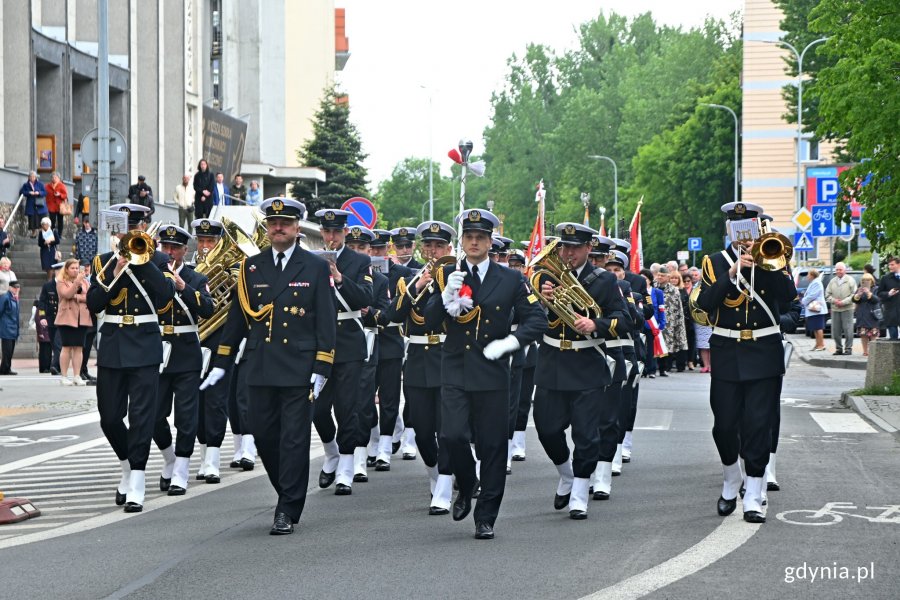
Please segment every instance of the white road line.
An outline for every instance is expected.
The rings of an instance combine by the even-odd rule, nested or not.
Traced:
[[[58,485],[46,482],[29,483],[13,485],[8,486],[9,493],[16,493],[23,496],[26,492],[32,495],[39,495],[43,492],[63,491],[69,489],[91,490],[94,489],[108,489],[110,485],[115,485],[109,482],[118,482],[120,477],[115,478],[110,478],[106,481],[93,481],[89,483],[72,481],[62,482]]]
[[[1,531],[5,532],[26,530],[31,529],[45,529],[53,527],[58,527],[59,523],[49,522],[32,522],[31,519],[20,523],[5,525],[3,525]],[[41,517],[37,517],[34,519],[38,519]]]
[[[674,410],[669,409],[653,409],[641,408],[637,413],[634,429],[641,430],[670,430]]]
[[[24,426],[14,428],[10,430],[15,432],[22,431],[57,431],[101,421],[98,411],[93,411],[87,413]]]
[[[742,505],[738,501],[738,507],[731,516],[723,518],[720,524],[706,537],[680,554],[656,566],[582,598],[581,600],[630,600],[642,597],[692,574],[712,564],[737,549],[751,538],[759,529],[761,525],[745,523],[742,518]]]
[[[95,439],[51,451],[16,461],[0,466],[0,474],[18,470],[23,468],[33,466],[54,459],[70,455],[86,449],[98,446],[107,442],[106,437],[101,437]]]
[[[52,475],[48,473],[42,473],[29,477],[24,476],[7,478],[0,479],[0,485],[10,485],[19,483],[34,482],[52,482],[64,480],[88,480],[105,477],[112,478],[119,478],[120,474],[115,473],[110,469],[106,469],[100,473],[88,473],[60,475]]]
[[[46,508],[41,508],[42,515],[47,515],[47,513],[64,512],[76,510],[97,509],[110,509],[115,507],[108,502],[100,504],[83,504],[68,506],[57,506]]]
[[[40,521],[69,519],[93,517],[104,513],[98,512],[70,513],[48,514],[42,510],[42,514],[39,518],[42,520]]]
[[[861,418],[858,414],[852,413],[837,413],[809,412],[810,416],[814,419],[824,432],[833,433],[876,433],[878,432]]]
[[[72,492],[56,494],[43,494],[29,493],[29,499],[36,503],[44,500],[56,498],[62,498],[79,497],[92,496],[92,497],[112,495],[112,488],[115,486],[108,486],[96,491],[84,492]]]

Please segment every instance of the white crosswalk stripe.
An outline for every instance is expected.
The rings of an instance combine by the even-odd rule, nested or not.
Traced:
[[[876,433],[878,432],[856,413],[839,413],[809,412],[811,418],[827,433]]]

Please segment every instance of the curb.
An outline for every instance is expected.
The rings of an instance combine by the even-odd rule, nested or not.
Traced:
[[[883,419],[872,412],[861,397],[852,395],[844,391],[841,397],[842,402],[851,407],[856,412],[860,414],[881,429],[889,433],[896,433],[899,431]]]
[[[822,367],[829,367],[847,369],[866,371],[868,363],[860,361],[851,361],[840,359],[831,359],[809,358],[807,357],[805,352],[797,352],[797,354],[802,361],[813,366]]]

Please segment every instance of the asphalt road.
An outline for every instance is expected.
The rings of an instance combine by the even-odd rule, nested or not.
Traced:
[[[268,536],[275,497],[259,465],[253,472],[226,472],[221,486],[192,483],[184,498],[169,498],[149,491],[144,514],[126,515],[112,505],[116,462],[89,412],[62,429],[54,419],[23,430],[28,414],[0,417],[0,488],[7,496],[28,494],[46,514],[21,524],[0,526],[0,597],[51,598],[439,598],[462,597],[515,598],[705,598],[734,597],[896,598],[900,574],[900,512],[865,507],[900,507],[900,450],[897,437],[874,428],[839,404],[840,392],[862,385],[863,371],[817,369],[795,360],[784,385],[778,477],[782,490],[769,493],[768,522],[760,527],[744,523],[737,512],[724,520],[716,515],[715,505],[721,486],[721,470],[712,440],[707,377],[698,373],[675,374],[666,379],[643,380],[633,460],[614,481],[609,502],[590,502],[588,521],[576,522],[551,507],[557,474],[540,447],[534,428],[528,430],[528,461],[514,464],[493,541],[475,541],[471,518],[461,523],[428,515],[428,483],[422,462],[395,459],[390,473],[369,472],[370,483],[354,485],[352,497],[336,497],[331,490],[312,490],[294,536]],[[91,390],[64,388],[30,390],[23,383],[19,404],[60,403],[60,395],[90,397]],[[160,460],[153,450],[147,484],[155,483]],[[321,467],[321,448],[314,442],[313,474]],[[813,513],[835,501],[838,515]],[[8,407],[12,404],[9,383],[1,397]],[[60,441],[37,441],[54,436],[78,436]],[[36,461],[54,450],[58,456]]]

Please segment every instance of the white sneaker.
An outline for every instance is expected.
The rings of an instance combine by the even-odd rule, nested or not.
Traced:
[[[74,381],[71,379],[67,377],[63,376],[62,378],[61,376],[60,382],[62,386],[71,386],[75,385]]]
[[[73,381],[74,385],[79,386],[85,386],[86,382],[79,376],[73,379]]]

